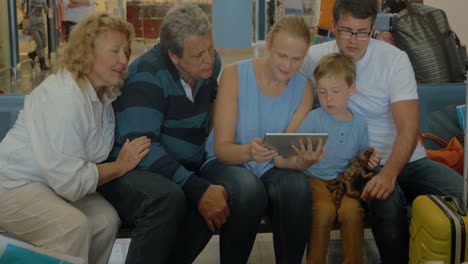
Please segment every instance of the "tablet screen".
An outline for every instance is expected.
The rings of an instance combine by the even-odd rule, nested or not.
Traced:
[[[272,149],[277,150],[279,155],[288,156],[293,156],[297,155],[293,148],[292,149],[291,145],[299,146],[299,139],[302,139],[305,144],[308,138],[312,138],[312,143],[314,148],[316,147],[320,138],[321,138],[324,145],[328,137],[328,133],[266,133],[263,140],[263,144],[267,147]]]

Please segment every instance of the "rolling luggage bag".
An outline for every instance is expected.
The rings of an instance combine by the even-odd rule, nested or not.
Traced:
[[[412,212],[412,217],[410,227],[410,264],[423,264],[429,261],[441,261],[446,264],[459,264],[468,260],[468,243],[466,243],[466,232],[468,228],[468,219],[462,203],[457,199],[434,195],[423,195],[416,198],[413,203]]]
[[[468,143],[465,132],[465,149],[463,181],[463,204],[458,198],[434,195],[425,195],[419,196],[414,200],[412,208],[412,216],[410,226],[409,264],[424,264],[434,260],[436,263],[455,264],[468,263],[468,217],[466,212],[468,183],[467,178],[467,170],[468,156],[466,152]],[[468,90],[468,79],[466,85]]]

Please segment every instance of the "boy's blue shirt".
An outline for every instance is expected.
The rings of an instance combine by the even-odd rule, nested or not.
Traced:
[[[349,121],[337,120],[321,107],[309,112],[296,131],[298,133],[328,133],[328,138],[325,144],[326,154],[323,159],[306,170],[308,176],[328,181],[334,179],[349,166],[349,161],[368,147],[368,132],[367,123],[363,117],[353,112],[353,118]]]

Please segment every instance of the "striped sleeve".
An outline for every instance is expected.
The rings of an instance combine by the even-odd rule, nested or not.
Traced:
[[[137,168],[148,170],[166,177],[170,179],[182,187],[189,198],[196,204],[210,184],[209,182],[197,176],[192,172],[188,170],[168,153],[164,146],[160,143],[161,129],[164,119],[164,115],[167,102],[165,93],[162,88],[151,82],[151,78],[155,78],[149,73],[141,72],[134,75],[131,79],[127,81],[123,89],[122,95],[114,102],[114,109],[116,117],[116,128],[115,145],[112,156],[116,157],[126,139],[133,139],[142,136],[147,136],[151,141],[150,151],[146,157],[141,161]]]

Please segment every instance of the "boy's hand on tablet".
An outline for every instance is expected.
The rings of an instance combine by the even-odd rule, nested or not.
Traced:
[[[312,140],[308,137],[305,143],[302,139],[299,139],[299,146],[290,145],[295,150],[298,155],[296,157],[296,164],[299,169],[304,170],[308,168],[323,159],[326,153],[322,139],[319,139],[318,143],[315,149],[313,147]]]

